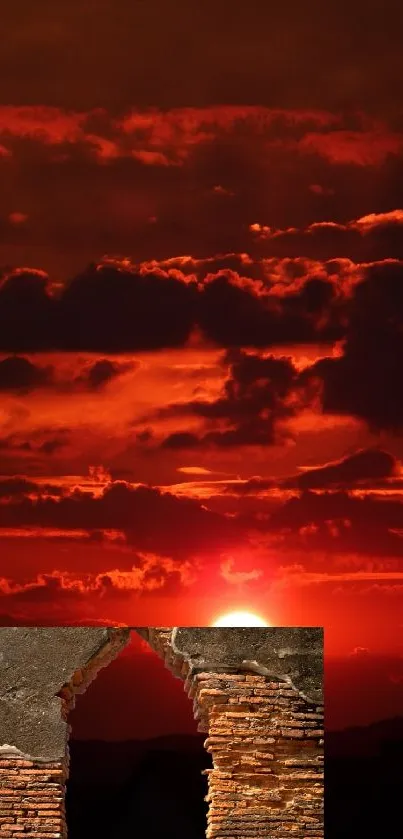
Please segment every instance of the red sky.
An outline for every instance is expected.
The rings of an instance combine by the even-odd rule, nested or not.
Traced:
[[[4,11],[0,80],[0,264],[0,604],[1,622],[211,624],[221,612],[247,607],[276,624],[325,625],[329,679],[328,702],[339,722],[356,718],[358,705],[344,697],[353,676],[379,696],[372,715],[393,716],[402,697],[403,506],[402,502],[403,226],[403,124],[400,100],[402,11],[393,0],[383,3],[285,2],[275,8],[265,2],[162,2],[52,2],[19,0]]]
[[[77,697],[75,710],[68,715],[72,739],[122,740],[131,739],[144,739],[173,734],[196,734],[197,724],[193,717],[192,702],[185,693],[183,681],[173,676],[156,653],[133,632],[131,642],[108,667],[102,669],[83,695]],[[161,704],[161,695],[165,698]]]
[[[76,707],[69,717],[72,738],[83,740],[93,739],[110,740],[144,739],[175,734],[196,734],[197,725],[193,717],[192,702],[185,693],[183,681],[173,676],[156,653],[133,631],[130,643],[108,667],[102,669],[83,695],[77,696]],[[392,717],[401,714],[403,667],[391,656],[371,656],[364,648],[356,648],[349,657],[329,658],[327,663],[325,685],[329,699],[326,705],[326,727],[332,730],[342,728],[346,725],[367,725],[383,717],[386,703]],[[383,690],[372,690],[375,677]],[[348,713],[346,713],[346,685],[348,681]],[[164,704],[159,700],[163,694]]]

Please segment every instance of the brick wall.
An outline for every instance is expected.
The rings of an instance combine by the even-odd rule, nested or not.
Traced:
[[[205,745],[212,756],[214,769],[207,770],[209,785],[208,839],[284,839],[291,836],[297,839],[323,839],[323,708],[308,704],[290,687],[284,683],[269,682],[263,675],[215,675],[207,672],[196,675],[190,694],[194,696],[195,710],[200,719],[199,729],[209,733]]]
[[[26,839],[66,839],[64,797],[66,774],[66,767],[59,763],[37,763],[32,761],[9,758],[0,759],[0,839]]]
[[[323,708],[309,704],[285,683],[273,682],[260,675],[199,673],[186,679],[186,689],[193,699],[195,715],[199,722],[199,729],[209,734],[204,745],[212,755],[213,769],[207,770],[209,789],[207,799],[209,803],[207,837],[213,839],[323,839]],[[17,759],[13,756],[0,759],[0,839],[46,839],[66,839],[64,800],[67,763],[43,763]],[[60,693],[65,712],[71,707],[73,690],[83,682],[81,673],[75,675],[74,681]]]

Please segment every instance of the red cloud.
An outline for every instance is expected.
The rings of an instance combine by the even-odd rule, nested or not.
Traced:
[[[381,164],[390,155],[399,155],[403,149],[403,138],[401,134],[390,132],[381,129],[369,131],[355,131],[339,130],[326,133],[310,132],[305,135],[299,144],[300,149],[306,152],[314,151],[327,158],[333,163],[342,164],[353,164],[361,166],[375,166]]]

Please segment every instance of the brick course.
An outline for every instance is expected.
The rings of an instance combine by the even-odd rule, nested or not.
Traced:
[[[60,763],[42,763],[12,758],[0,759],[0,839],[17,839],[17,837],[30,837],[30,839],[65,839],[66,835],[64,797],[67,766]]]
[[[199,729],[209,733],[204,745],[212,756],[214,769],[207,770],[209,789],[207,799],[209,803],[207,839],[284,839],[291,836],[297,839],[323,839],[323,708],[306,703],[292,688],[283,683],[270,682],[262,675],[216,675],[209,673],[201,673],[196,676],[190,692],[193,696],[196,714],[200,719]]]
[[[323,708],[306,702],[293,688],[282,682],[271,682],[263,675],[198,673],[186,680],[186,688],[194,704],[194,711],[200,730],[209,734],[204,744],[213,761],[213,769],[207,770],[209,811],[206,839],[323,839]],[[62,763],[44,763],[12,757],[0,759],[0,839],[15,839],[22,836],[31,839],[66,839],[64,796],[68,770],[68,758]],[[83,684],[82,674],[75,674],[74,680],[61,691],[65,713],[72,705],[72,695]]]

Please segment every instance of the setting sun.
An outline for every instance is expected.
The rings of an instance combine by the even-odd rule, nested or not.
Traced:
[[[218,627],[265,627],[270,625],[264,619],[259,616],[247,611],[234,611],[221,616],[211,625]]]

